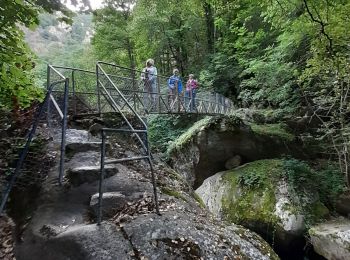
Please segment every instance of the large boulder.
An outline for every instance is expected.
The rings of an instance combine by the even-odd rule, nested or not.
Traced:
[[[306,230],[305,223],[312,216],[313,219],[318,219],[328,214],[328,210],[319,200],[317,195],[314,191],[305,189],[301,191],[293,191],[291,185],[287,183],[283,167],[281,160],[260,160],[242,166],[230,171],[220,172],[204,181],[204,182],[196,191],[208,209],[218,217],[249,228],[260,234],[268,240],[274,240],[275,245],[279,248],[291,248],[299,247],[303,241],[303,235]]]
[[[333,260],[346,260],[350,259],[350,219],[340,218],[319,224],[310,228],[309,232],[311,244],[313,245],[315,251],[319,254],[323,256],[327,259]]]
[[[123,230],[136,250],[141,258],[148,259],[278,259],[278,257],[271,249],[269,245],[256,234],[241,227],[233,225],[225,225],[213,222],[206,218],[205,215],[188,212],[174,211],[171,210],[159,216],[155,214],[143,215],[139,216],[130,222],[122,225]]]
[[[303,158],[308,156],[305,151],[300,149],[293,135],[288,132],[283,124],[257,125],[246,126],[239,118],[232,116],[219,116],[217,117],[205,118],[197,122],[186,132],[170,145],[168,152],[170,163],[174,169],[184,176],[191,185],[196,188],[200,186],[205,179],[220,171],[225,170],[225,163],[236,155],[240,155],[242,163],[253,161],[266,158],[277,158],[287,154],[297,158]]]
[[[132,246],[128,240],[124,238],[123,234],[118,230],[116,226],[110,223],[104,223],[99,226],[95,224],[85,225],[79,225],[70,227],[65,231],[61,233],[48,235],[41,237],[35,237],[35,244],[31,244],[25,243],[17,248],[16,257],[18,259],[39,259],[62,260],[66,259],[97,260],[128,259],[133,259],[129,253],[133,251]]]

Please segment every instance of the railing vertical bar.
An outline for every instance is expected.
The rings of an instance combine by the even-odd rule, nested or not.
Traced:
[[[96,66],[96,86],[97,102],[97,106],[98,112],[101,116],[101,108],[100,97],[99,82],[99,68],[97,63]]]
[[[100,225],[102,220],[102,207],[103,189],[103,182],[105,170],[104,163],[105,165],[105,152],[106,146],[105,142],[106,137],[105,132],[102,128],[101,133],[102,140],[101,147],[101,153],[100,170],[99,189],[98,208],[97,220],[97,224]]]
[[[145,136],[146,148],[147,148],[146,152],[148,157],[147,159],[149,163],[151,172],[152,184],[153,185],[154,199],[156,208],[156,212],[159,216],[160,215],[159,208],[159,204],[158,200],[157,189],[154,170],[153,164],[151,158],[151,154],[148,141],[148,134],[146,131]]]
[[[51,123],[51,104],[50,99],[48,99],[47,106],[47,116],[46,114],[47,120],[47,124],[50,130],[52,126]],[[47,67],[47,90],[48,92],[50,88],[50,84],[51,76],[50,78],[51,70],[51,69],[49,65]],[[49,96],[51,94],[50,92]]]
[[[75,86],[76,88],[75,79],[75,70],[73,69],[71,74],[72,80],[72,86],[73,102],[73,115],[76,115],[77,106],[76,105],[76,99]]]
[[[59,166],[59,185],[62,185],[63,183],[64,169],[65,151],[66,137],[67,121],[68,103],[69,79],[66,79],[65,82],[64,96],[63,113],[62,126],[61,145],[60,165]]]

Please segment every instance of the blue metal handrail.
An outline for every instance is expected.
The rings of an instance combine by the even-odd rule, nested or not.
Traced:
[[[21,173],[21,169],[23,165],[29,150],[30,145],[34,136],[41,117],[44,111],[46,105],[52,97],[52,92],[55,86],[61,83],[65,83],[65,100],[68,100],[67,94],[68,86],[68,79],[64,78],[60,80],[50,83],[48,81],[48,88],[47,92],[43,101],[40,105],[37,114],[34,118],[34,120],[26,142],[23,148],[20,153],[18,162],[17,160],[15,169],[9,181],[8,182],[4,192],[1,199],[0,210],[0,214],[2,214],[4,209],[10,193],[17,179]],[[64,118],[62,119],[65,123],[63,123],[62,138],[64,134],[63,142],[61,144],[65,145],[65,133],[66,125],[67,109],[66,105],[63,114]],[[63,164],[64,162],[64,150],[63,153],[61,151],[61,158],[59,179],[59,183],[62,184],[62,179],[64,168]],[[51,69],[49,65],[48,72]],[[63,160],[61,159],[63,155]]]

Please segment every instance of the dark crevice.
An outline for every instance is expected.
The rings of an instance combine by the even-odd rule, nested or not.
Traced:
[[[140,254],[138,250],[134,245],[131,238],[127,233],[123,227],[121,226],[120,225],[120,230],[124,238],[128,241],[129,241],[130,244],[133,250],[134,256],[132,256],[136,259],[141,260],[141,258]]]

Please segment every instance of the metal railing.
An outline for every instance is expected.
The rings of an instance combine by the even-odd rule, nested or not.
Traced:
[[[25,145],[21,152],[14,171],[9,180],[2,198],[0,206],[0,213],[2,212],[11,190],[19,175],[41,116],[47,105],[47,119],[49,128],[60,128],[61,139],[60,150],[60,159],[58,179],[59,184],[63,184],[67,120],[68,113],[75,115],[79,113],[90,114],[100,114],[108,112],[119,112],[129,129],[112,129],[106,128],[102,129],[101,158],[101,165],[99,191],[99,207],[98,224],[102,218],[102,205],[104,170],[105,164],[117,163],[134,160],[146,160],[150,167],[156,210],[159,215],[158,202],[155,177],[151,154],[148,143],[147,126],[141,115],[152,113],[162,114],[167,113],[191,113],[214,114],[225,114],[230,113],[234,110],[233,102],[219,94],[199,89],[195,96],[190,93],[186,93],[184,81],[182,91],[169,91],[168,84],[168,78],[157,74],[156,81],[152,87],[146,84],[141,78],[142,71],[128,68],[105,62],[97,62],[95,71],[91,71],[77,68],[48,65],[47,70],[47,92],[34,120]],[[122,158],[106,161],[105,157],[106,153],[105,146],[107,138],[112,133],[120,133],[127,132],[135,136],[142,152],[141,156]],[[136,122],[128,119],[130,113],[136,120]],[[71,81],[71,88],[68,87]],[[55,116],[57,120],[52,120]]]
[[[58,180],[61,186],[62,182],[64,170],[65,142],[65,136],[67,125],[67,106],[68,96],[69,80],[56,70],[52,66],[48,65],[47,72],[48,72],[47,91],[45,97],[43,101],[39,106],[38,110],[35,116],[25,144],[19,155],[19,159],[16,163],[16,166],[8,181],[5,189],[2,195],[0,207],[0,214],[2,214],[11,191],[21,173],[22,167],[29,151],[29,148],[35,134],[37,127],[47,105],[47,110],[48,116],[50,113],[50,101],[52,102],[57,112],[60,115],[62,122],[61,157],[60,158],[59,175]],[[55,87],[59,86],[59,84],[64,84],[63,111],[59,107],[58,103],[52,94]],[[51,79],[51,75],[52,71],[59,78],[53,81]]]
[[[128,129],[121,129],[103,128],[101,131],[102,140],[101,149],[101,165],[99,185],[98,212],[97,223],[100,224],[102,220],[102,209],[103,187],[103,183],[105,172],[105,164],[110,164],[119,163],[127,161],[144,160],[148,162],[150,168],[152,181],[155,205],[157,214],[160,214],[159,209],[157,191],[154,169],[152,161],[150,149],[148,145],[147,125],[137,112],[131,105],[128,100],[117,87],[112,79],[114,74],[108,74],[105,70],[110,68],[113,64],[102,62],[98,62],[96,65],[96,74],[99,105],[102,99],[105,99],[115,111],[119,113],[128,127]],[[108,134],[115,132],[126,132],[134,135],[141,146],[140,149],[144,155],[140,156],[121,158],[109,161],[105,161],[106,153],[106,139]],[[132,114],[136,122],[129,120],[125,113],[125,110]],[[144,139],[139,135],[144,134]],[[101,106],[99,106],[99,112],[101,112]],[[112,90],[116,95],[111,94]]]
[[[58,113],[59,117],[57,121],[61,123],[61,136],[60,155],[59,172],[58,181],[61,186],[63,182],[64,172],[65,148],[66,140],[67,118],[68,110],[69,83],[69,79],[62,75],[54,66],[48,65],[47,78],[47,86],[50,93],[50,98],[48,99],[47,112],[47,118],[49,127],[52,127],[51,120],[52,113],[51,108],[51,102],[55,109],[54,111]],[[60,86],[59,83],[64,83],[63,87],[63,97],[58,95],[58,98],[61,98],[61,108],[59,103],[54,96],[55,95],[53,87],[50,91],[50,87],[55,85]],[[59,88],[55,93],[60,93]]]
[[[117,103],[121,104],[120,109],[131,112],[127,106],[123,105],[126,102],[120,98],[120,94],[122,94],[134,110],[139,114],[145,114],[154,113],[158,114],[169,113],[191,113],[214,114],[227,114],[232,112],[234,108],[233,102],[229,99],[217,93],[204,90],[200,88],[196,90],[196,95],[192,95],[192,91],[186,91],[185,86],[187,82],[183,82],[183,88],[180,93],[175,87],[175,91],[170,91],[168,87],[168,77],[157,75],[156,80],[151,86],[141,80],[141,76],[144,72],[104,62],[99,62],[100,66],[106,66],[105,72],[109,77],[113,83],[114,87],[110,87],[110,85],[106,84],[105,90],[109,92],[109,95],[113,96]],[[119,90],[115,91],[114,86]],[[99,112],[104,112],[101,108]]]

